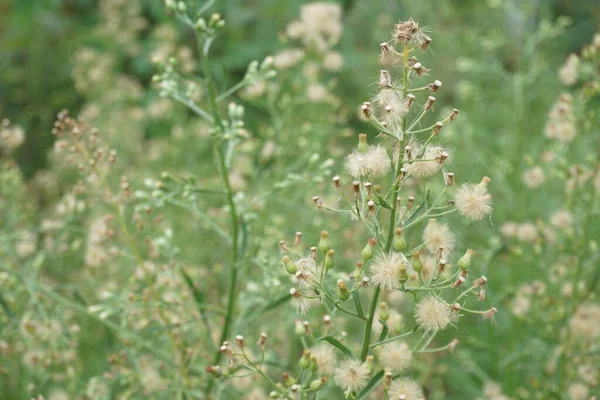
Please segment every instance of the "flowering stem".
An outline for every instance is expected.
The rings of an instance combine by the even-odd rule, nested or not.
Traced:
[[[400,179],[398,178],[401,172],[403,150],[407,140],[406,127],[408,118],[404,116],[402,122],[402,129],[403,135],[396,164],[393,188],[391,192],[392,200],[392,208],[390,218],[390,223],[388,236],[385,247],[385,252],[389,252],[391,248],[393,240],[396,221],[396,215],[398,202],[396,200],[397,192],[400,185]],[[365,361],[369,350],[371,332],[379,297],[382,289],[378,286],[374,291],[369,308],[369,312],[366,324],[362,346],[361,355],[361,361]],[[408,48],[405,44],[403,54],[403,96],[406,97],[408,93]]]

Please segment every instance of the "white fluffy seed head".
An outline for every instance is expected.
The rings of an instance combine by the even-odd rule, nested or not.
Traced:
[[[417,179],[424,179],[433,175],[441,170],[442,165],[439,161],[443,153],[446,153],[444,163],[450,163],[451,158],[448,150],[438,146],[428,146],[423,153],[422,159],[427,161],[415,161],[405,166],[410,176]],[[413,144],[413,154],[419,154],[423,148],[417,144]]]
[[[430,219],[426,228],[424,229],[422,239],[430,253],[436,254],[440,248],[443,248],[441,255],[443,258],[448,259],[448,255],[455,249],[455,238],[447,224],[438,222],[434,219]]]
[[[395,372],[401,372],[410,366],[413,356],[409,346],[404,342],[391,342],[379,348],[379,360],[382,366],[390,369]]]
[[[369,146],[369,148],[364,154],[356,151],[347,156],[345,166],[348,173],[354,178],[365,177],[372,177],[384,175],[391,169],[391,162],[386,150],[382,147],[378,146]]]
[[[317,358],[318,369],[321,374],[326,375],[331,375],[334,371],[336,361],[334,349],[333,347],[327,344],[323,344],[323,343],[311,348],[311,354]]]
[[[402,253],[391,252],[393,253],[379,253],[375,258],[370,268],[372,282],[384,290],[389,291],[399,288],[400,284],[399,280],[403,271],[406,271],[408,261]]]
[[[450,307],[432,295],[424,298],[416,305],[415,318],[418,324],[426,331],[437,331],[444,330],[451,322],[451,318]]]
[[[394,399],[413,400],[423,400],[425,399],[423,391],[421,387],[418,383],[413,380],[409,378],[401,378],[393,382],[390,388],[390,398],[396,400]]]
[[[492,212],[492,197],[487,190],[487,184],[490,178],[484,179],[480,184],[466,184],[457,190],[455,197],[455,202],[458,212],[462,215],[473,220],[480,220]]]
[[[346,391],[350,391],[351,392],[360,390],[367,384],[370,373],[369,372],[369,368],[358,360],[352,359],[347,359],[339,364],[335,371],[334,378],[337,385]]]

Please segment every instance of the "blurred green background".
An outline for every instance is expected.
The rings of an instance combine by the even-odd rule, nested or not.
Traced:
[[[472,57],[481,60],[495,58],[490,68],[498,62],[509,72],[514,71],[522,60],[521,36],[510,39],[510,35],[528,35],[541,20],[553,20],[560,16],[572,18],[567,34],[547,44],[550,61],[563,60],[567,53],[578,51],[597,29],[600,18],[600,3],[587,0],[499,0],[395,1],[383,0],[364,2],[347,0],[341,1],[344,11],[344,33],[340,50],[344,54],[345,64],[337,90],[347,104],[359,104],[365,95],[362,89],[371,83],[377,73],[372,55],[373,48],[395,19],[411,16],[436,29],[435,51],[449,60],[436,68],[435,75],[444,78],[444,84],[453,85],[460,76],[453,61],[458,57]],[[45,165],[45,150],[51,145],[52,137],[48,134],[58,110],[69,109],[75,116],[86,99],[73,85],[73,57],[78,48],[85,46],[109,51],[112,44],[96,30],[103,1],[85,0],[1,0],[0,8],[0,115],[22,126],[27,133],[26,144],[19,150],[18,161],[27,177]],[[307,3],[302,1],[252,0],[225,0],[216,3],[216,8],[228,23],[225,37],[221,39],[216,47],[224,56],[222,60],[223,73],[229,74],[232,81],[242,76],[249,61],[263,58],[281,47],[282,33],[287,25],[297,14],[300,5]],[[141,49],[134,54],[121,56],[114,67],[147,88],[153,71],[145,43],[153,27],[166,21],[162,0],[144,0],[138,2],[146,25],[136,33]],[[492,49],[486,49],[482,42],[495,39],[507,39]],[[192,43],[193,37],[188,31],[181,38],[182,42]],[[514,12],[501,10],[507,3]],[[160,134],[148,128],[147,135]]]
[[[438,98],[439,109],[456,106],[462,111],[456,124],[445,130],[444,141],[458,150],[451,168],[461,172],[460,181],[478,181],[483,173],[492,176],[495,207],[492,223],[465,226],[458,242],[498,251],[486,253],[480,272],[490,275],[489,300],[500,308],[521,280],[534,279],[539,270],[515,268],[488,269],[503,253],[496,231],[502,221],[540,218],[555,206],[553,197],[544,205],[531,204],[531,198],[523,194],[522,171],[529,163],[527,156],[541,147],[548,111],[561,91],[556,72],[570,52],[578,52],[600,27],[600,2],[587,0],[387,0],[353,1],[341,1],[343,8],[343,35],[335,49],[343,55],[344,63],[341,71],[331,75],[331,90],[344,106],[317,106],[296,116],[323,126],[308,138],[315,141],[309,148],[336,159],[337,165],[356,140],[341,130],[349,128],[354,132],[369,130],[353,111],[374,92],[379,68],[378,45],[390,35],[390,27],[398,20],[410,17],[432,28],[432,52],[423,57],[427,66],[433,65],[432,78],[439,79],[445,84]],[[161,101],[151,81],[155,69],[152,60],[164,42],[173,42],[165,51],[173,54],[179,47],[197,50],[193,33],[174,23],[166,14],[162,0],[0,0],[0,116],[24,128],[26,140],[15,156],[26,180],[31,180],[50,163],[46,156],[55,138],[50,134],[57,112],[67,108],[74,115],[84,112],[98,125],[126,139],[115,140],[126,163],[141,165],[129,178],[138,182],[162,172],[200,166],[199,175],[214,166],[202,158],[211,152],[208,146],[192,145],[164,157],[155,165],[135,153],[149,150],[139,144],[147,140],[176,137],[177,128],[195,130],[192,115],[179,105],[153,109]],[[228,25],[213,47],[219,88],[226,88],[242,79],[251,60],[261,60],[291,45],[283,33],[288,23],[296,18],[303,1],[287,0],[218,0],[212,10],[220,12]],[[522,378],[523,370],[532,365],[541,372],[548,346],[506,332],[526,332],[525,324],[501,313],[496,327],[471,321],[466,349],[479,366],[468,364],[468,356],[448,372],[447,391],[459,398],[476,398],[486,374],[514,391]],[[88,378],[105,370],[105,358],[114,348],[113,338],[101,325],[89,322],[83,342],[98,353],[82,351],[81,377]],[[296,229],[316,237],[323,219],[305,220],[298,204],[310,205],[305,189],[277,202],[276,217],[285,222],[276,226],[291,236]],[[78,268],[76,255],[59,255],[61,268],[46,268],[44,273],[62,283],[76,280],[70,274]],[[246,126],[258,137],[263,134],[267,110],[263,104],[246,104]],[[208,265],[220,257],[208,248],[198,249],[192,239],[180,245],[191,261],[194,255]],[[504,356],[522,353],[526,346],[540,351],[522,363],[512,363]],[[58,197],[34,186],[36,201],[43,206]],[[489,344],[502,340],[504,349],[489,352]],[[175,212],[167,216],[184,225],[185,218]],[[125,86],[113,99],[106,91]],[[138,110],[146,110],[152,118],[137,118]],[[108,78],[89,85],[94,75]],[[159,142],[149,149],[159,153],[162,147]],[[322,148],[317,135],[327,135]],[[469,369],[474,377],[461,375],[463,369]],[[182,58],[191,60],[193,55],[181,53]],[[284,72],[282,80],[295,80]],[[2,389],[11,394],[12,383]],[[268,237],[274,244],[281,236]],[[123,109],[121,116],[111,111]],[[456,217],[451,221],[466,225]]]

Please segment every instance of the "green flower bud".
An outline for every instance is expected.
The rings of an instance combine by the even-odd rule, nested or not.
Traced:
[[[337,284],[338,289],[337,292],[337,296],[341,301],[345,301],[349,299],[350,297],[350,293],[344,282],[340,279]]]
[[[362,253],[362,255],[364,263],[365,263],[370,260],[373,256],[374,252],[373,253],[373,249],[376,244],[377,243],[375,239],[371,238],[370,240],[369,238],[367,245],[363,248]]]
[[[403,233],[401,228],[396,228],[395,232],[392,245],[393,245],[393,249],[398,252],[400,252],[406,249],[407,245],[407,243],[403,236]]]
[[[321,379],[315,380],[310,383],[310,390],[316,392],[320,390],[326,383],[328,379],[327,377],[322,377]]]
[[[184,1],[180,1],[179,3],[178,1],[177,7],[180,12],[182,12],[182,13],[187,11],[187,6]]]
[[[305,332],[305,329],[301,320],[297,319],[295,322],[294,329],[295,334],[298,336],[304,336]]]
[[[296,274],[297,270],[298,270],[297,266],[288,256],[284,256],[282,259],[285,269],[288,274],[292,275]]]
[[[310,358],[310,366],[309,368],[311,372],[316,372],[318,369],[318,360],[316,356],[315,355],[311,355]]]
[[[299,362],[299,365],[301,369],[307,369],[311,366],[311,362],[310,357],[311,359],[311,353],[309,350],[305,350]]]
[[[383,320],[385,322],[389,319],[390,313],[389,315],[389,310],[388,306],[386,302],[381,302],[379,306],[379,319]]]
[[[203,18],[199,18],[194,25],[194,28],[199,32],[206,32],[207,30],[207,26],[206,22]]]
[[[471,249],[467,249],[465,253],[458,261],[458,265],[460,269],[464,271],[468,270],[468,269],[470,265],[472,256],[475,252]]]
[[[360,133],[362,134],[359,134],[359,142],[357,147],[357,151],[364,154],[365,153],[369,150],[369,147],[367,141],[367,136],[368,135]]]
[[[419,273],[423,270],[423,266],[422,262],[420,258],[420,253],[418,252],[416,252],[412,254],[412,259],[413,261],[412,266],[414,271],[418,273]]]
[[[317,247],[322,254],[326,254],[329,251],[331,247],[330,246],[329,235],[327,231],[322,231],[321,233],[321,237]]]
[[[324,265],[325,271],[329,271],[334,265],[333,257],[335,253],[335,251],[333,250],[329,250],[326,254],[326,259],[325,257]]]

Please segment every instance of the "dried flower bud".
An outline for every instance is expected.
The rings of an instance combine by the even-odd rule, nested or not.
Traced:
[[[372,184],[370,182],[366,182],[364,185],[364,186],[367,191],[367,196],[372,197]]]
[[[412,94],[408,94],[407,97],[406,104],[406,108],[409,109],[411,108],[412,104],[413,104],[416,97]]]
[[[419,47],[422,52],[425,52],[429,47],[432,41],[431,37],[428,36],[423,34],[421,38],[421,42],[419,46]]]
[[[320,210],[322,208],[323,204],[318,196],[314,196],[313,195],[312,200],[314,203],[317,210]]]
[[[333,177],[333,184],[335,189],[341,189],[340,178],[341,177],[337,175]]]
[[[439,246],[438,251],[438,258],[440,258],[439,262],[438,265],[438,269],[440,272],[444,272],[447,266],[447,260],[439,257],[441,257],[444,253],[444,249],[446,249],[442,246]]]
[[[391,47],[387,42],[383,42],[381,43],[380,44],[381,54],[381,58],[382,60],[387,56],[391,54]]]
[[[477,294],[477,297],[479,301],[484,301],[485,299],[486,294],[486,290],[483,288],[481,288]]]
[[[434,126],[432,130],[432,135],[437,135],[440,131],[444,125],[441,121],[438,121]]]
[[[360,192],[360,182],[358,181],[353,181],[352,183],[354,192],[357,194],[361,193]]]
[[[422,65],[420,62],[416,62],[413,66],[412,64],[413,71],[419,76],[422,76],[427,75],[430,70]]]
[[[288,250],[287,246],[286,245],[284,240],[280,240],[279,244],[280,248],[280,252],[283,253],[287,252]]]
[[[435,80],[435,81],[427,86],[432,93],[434,93],[438,91],[441,87],[442,86],[442,82],[438,80]]]
[[[410,161],[413,159],[413,155],[412,153],[413,147],[409,145],[408,145],[404,147],[405,153],[405,155],[408,161]]]
[[[409,41],[413,39],[418,32],[419,28],[418,24],[412,18],[407,21],[401,21],[395,25],[394,37],[397,41],[401,42],[406,45]]]
[[[267,333],[263,332],[260,335],[259,339],[257,343],[261,346],[264,346],[267,338],[268,337]]]
[[[493,307],[492,308],[486,311],[482,314],[482,317],[485,319],[490,319],[494,317],[497,312],[497,308]]]
[[[415,200],[414,196],[409,196],[407,200],[407,209],[410,209],[413,205]]]
[[[310,248],[311,254],[311,260],[312,258],[315,262],[317,259],[317,248],[314,246]]]
[[[361,288],[362,287],[364,288],[367,287],[370,283],[370,278],[369,278],[365,276],[365,277],[362,278],[359,284]]]
[[[205,371],[211,374],[213,378],[217,379],[221,378],[223,374],[220,366],[216,365],[217,366],[213,366],[209,365],[210,366],[206,366]]]
[[[466,280],[463,276],[459,276],[452,286],[453,288],[457,288],[463,284]]]
[[[244,347],[244,337],[242,335],[238,335],[234,338],[236,339],[236,345],[239,347],[237,348],[243,349]]]
[[[368,207],[368,211],[370,212],[374,212],[375,210],[375,202],[373,200],[369,200],[367,203]]]
[[[445,182],[446,186],[453,186],[455,181],[455,174],[451,172],[448,172],[445,176]]]
[[[429,96],[427,101],[426,102],[424,106],[424,110],[433,110],[433,106],[436,100],[436,98],[432,96]]]
[[[361,106],[361,110],[362,114],[365,119],[370,119],[372,115],[371,104],[370,102],[364,102]]]
[[[484,287],[488,280],[485,276],[482,275],[481,277],[475,280],[474,285],[480,287]]]
[[[392,86],[392,81],[389,72],[385,70],[381,70],[380,73],[378,85],[383,88],[388,88]]]
[[[332,322],[332,319],[330,315],[326,315],[323,317],[323,321],[326,326],[330,326]]]
[[[385,369],[384,378],[384,388],[386,391],[389,390],[390,385],[392,380],[393,375],[389,368],[387,368]]]
[[[455,108],[454,108],[452,112],[451,113],[448,118],[450,121],[454,121],[457,117],[459,113],[459,110]]]

